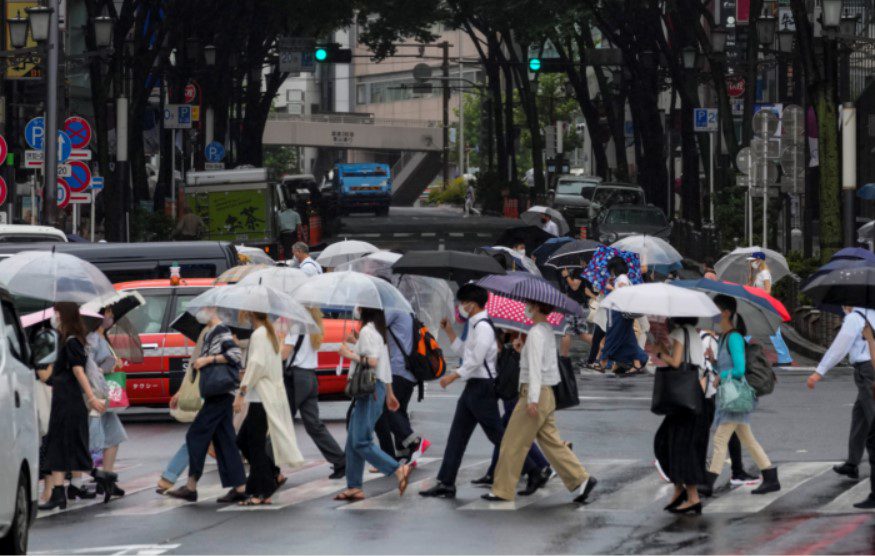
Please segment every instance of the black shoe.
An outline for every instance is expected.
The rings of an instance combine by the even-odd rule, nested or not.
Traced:
[[[111,490],[111,496],[116,497],[124,497],[126,493],[123,489],[119,488],[117,485],[113,485],[112,489]]]
[[[750,494],[763,494],[780,491],[781,487],[778,477],[777,467],[771,467],[771,468],[761,470],[762,474],[763,480],[759,487],[753,490]]]
[[[494,479],[492,475],[487,474],[479,478],[472,480],[471,483],[472,485],[483,486],[490,486],[494,483]]]
[[[859,503],[852,505],[856,508],[861,509],[875,509],[875,493],[871,493],[865,500]],[[40,508],[42,509],[42,505]]]
[[[583,491],[581,494],[574,498],[573,502],[580,504],[585,504],[590,493],[594,489],[598,482],[594,477],[589,477],[586,481],[583,486]]]
[[[699,503],[689,506],[685,508],[674,508],[667,511],[671,512],[671,513],[680,515],[687,514],[692,514],[701,515],[702,511],[702,504],[700,501]]]
[[[850,479],[859,480],[859,469],[857,465],[851,464],[846,462],[842,464],[834,466],[833,469],[834,472],[840,475],[844,475]]]
[[[332,472],[329,476],[329,480],[338,480],[344,478],[346,474],[345,470],[345,466],[335,466]]]
[[[53,487],[50,499],[45,503],[39,505],[38,509],[42,511],[48,511],[56,509],[54,508],[66,509],[67,505],[67,499],[65,494],[65,490],[63,486],[56,487]]]
[[[687,501],[688,496],[686,490],[683,490],[680,495],[679,495],[671,502],[663,508],[666,511],[672,511],[682,504]]]
[[[545,486],[553,474],[553,469],[549,466],[538,472],[530,474],[528,476],[526,488],[518,492],[517,494],[523,496],[528,496],[535,493],[541,488]]]
[[[166,496],[183,500],[190,502],[197,502],[198,498],[197,490],[190,490],[187,486],[183,486],[176,489],[169,490],[165,492]]]
[[[730,483],[733,486],[739,486],[758,481],[761,478],[751,474],[744,470],[742,470],[737,472],[733,472],[731,476]]]
[[[454,486],[450,486],[439,482],[437,484],[429,489],[418,492],[420,495],[426,497],[431,497],[449,499],[454,499],[456,495],[456,490]]]
[[[74,500],[77,498],[85,500],[88,499],[95,499],[97,495],[97,492],[90,491],[84,488],[80,488],[70,484],[67,488],[67,498],[70,500]]]
[[[719,477],[719,475],[710,472],[706,472],[706,482],[702,485],[698,485],[697,489],[700,496],[708,498],[713,496],[714,485],[716,481]]]
[[[483,499],[490,502],[509,502],[509,500],[504,499],[497,496],[496,496],[490,492],[485,494],[484,494],[480,497]]]
[[[244,492],[240,492],[233,488],[232,488],[223,496],[217,499],[216,502],[225,504],[230,503],[235,503],[247,500],[250,498]]]

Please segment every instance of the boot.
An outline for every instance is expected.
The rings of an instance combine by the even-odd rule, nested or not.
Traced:
[[[753,494],[764,494],[772,492],[776,492],[780,490],[781,486],[778,479],[777,467],[770,467],[772,468],[764,469],[761,471],[763,479],[759,487],[758,487],[751,492]]]
[[[871,474],[870,477],[871,490],[870,493],[866,499],[858,503],[854,504],[854,507],[860,509],[875,509],[875,474]]]
[[[67,500],[64,487],[62,485],[53,487],[50,499],[45,503],[38,506],[39,510],[44,511],[49,511],[58,508],[64,510],[67,506]]]
[[[710,472],[706,472],[706,480],[705,484],[698,485],[697,489],[700,496],[703,497],[713,497],[714,484],[719,477],[719,474],[712,473]]]

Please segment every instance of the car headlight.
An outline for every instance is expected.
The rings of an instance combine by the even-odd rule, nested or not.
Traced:
[[[616,233],[605,233],[600,235],[599,239],[600,239],[601,243],[609,244],[617,241],[618,237]]]

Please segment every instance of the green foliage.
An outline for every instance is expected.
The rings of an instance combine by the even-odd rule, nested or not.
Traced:
[[[274,176],[278,178],[285,174],[292,174],[300,172],[299,150],[295,147],[270,145],[264,147],[263,166],[272,170]]]
[[[720,248],[724,250],[733,250],[736,245],[735,241],[737,237],[739,242],[743,242],[745,236],[744,223],[745,191],[741,188],[730,185],[715,192],[715,213],[716,227],[720,234],[721,243]]]
[[[132,214],[131,223],[131,229],[132,241],[136,242],[149,241],[171,241],[174,229],[174,223],[171,217],[161,212],[157,212],[148,210],[142,206],[135,206]]]
[[[451,181],[450,185],[445,188],[438,188],[432,189],[429,193],[428,202],[433,205],[442,204],[456,205],[460,206],[464,204],[467,187],[465,180],[461,177],[457,177]]]

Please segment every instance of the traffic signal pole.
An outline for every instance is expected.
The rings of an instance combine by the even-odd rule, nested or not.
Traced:
[[[442,51],[442,115],[443,119],[442,134],[442,153],[443,175],[443,187],[447,187],[450,183],[449,172],[449,157],[450,153],[449,146],[449,108],[450,104],[449,63],[449,43],[445,41],[440,44]]]
[[[46,67],[46,104],[44,150],[44,177],[42,213],[42,223],[51,226],[56,226],[58,217],[57,196],[58,116],[58,64],[60,43],[59,39],[58,2],[52,2],[49,23],[49,30],[46,45],[47,54]]]

